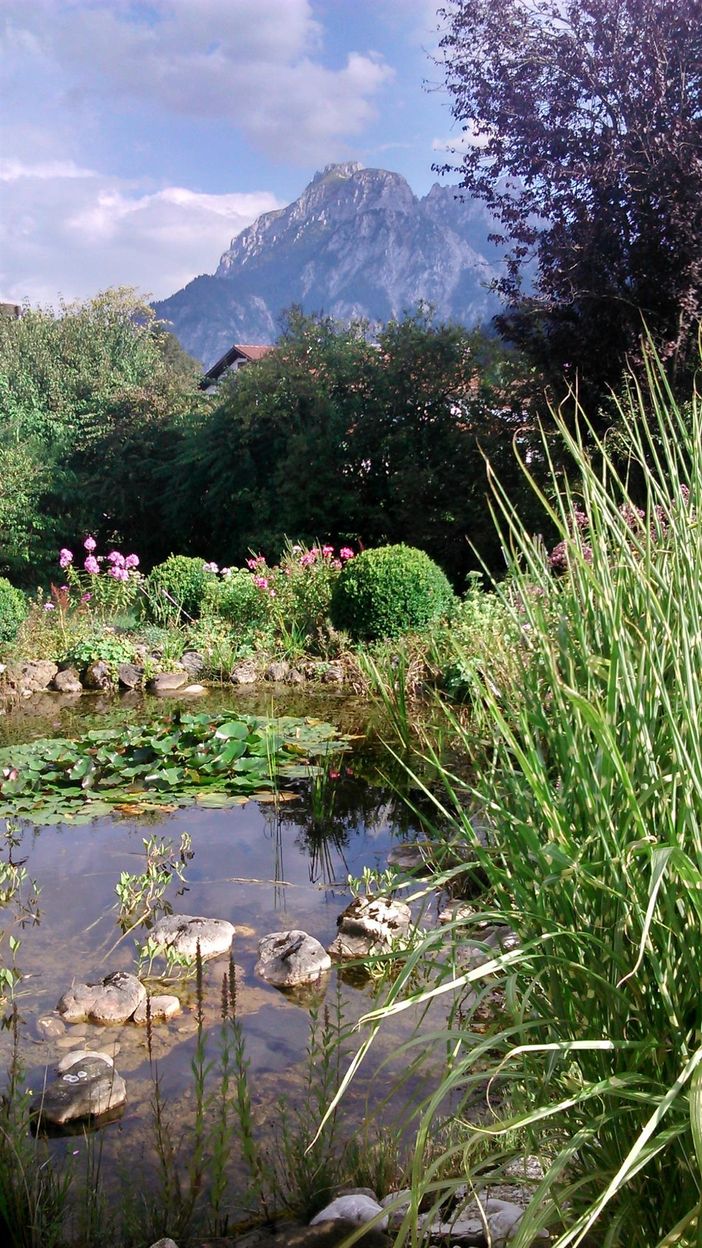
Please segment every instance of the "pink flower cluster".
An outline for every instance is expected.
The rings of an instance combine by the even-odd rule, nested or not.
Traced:
[[[129,580],[130,572],[139,566],[139,558],[135,553],[125,556],[116,550],[108,553],[107,560],[109,564],[108,573],[114,580],[125,581]],[[83,562],[83,569],[91,575],[98,575],[100,571],[100,563],[104,561],[103,557],[97,557],[93,554],[97,546],[96,540],[90,534],[85,540],[83,544],[87,554]],[[62,548],[59,555],[59,566],[64,570],[73,566],[74,555],[72,551],[67,548]],[[84,595],[83,601],[88,600]]]

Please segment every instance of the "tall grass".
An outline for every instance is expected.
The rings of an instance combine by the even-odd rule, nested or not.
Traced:
[[[488,678],[480,690],[493,724],[492,745],[475,782],[443,769],[443,790],[434,800],[455,831],[472,841],[487,882],[481,915],[510,924],[519,937],[520,949],[418,995],[484,987],[489,973],[499,975],[506,992],[504,1009],[486,1035],[463,1009],[449,1025],[454,1059],[443,1085],[421,1110],[411,1205],[398,1241],[419,1235],[419,1201],[439,1206],[455,1188],[451,1173],[478,1190],[504,1161],[516,1129],[525,1146],[546,1160],[546,1171],[511,1246],[521,1248],[548,1226],[560,1248],[579,1244],[647,1248],[702,1244],[702,512],[702,407],[697,397],[683,413],[673,402],[660,369],[651,364],[648,393],[620,408],[621,440],[629,448],[626,467],[591,436],[588,445],[559,422],[560,435],[574,465],[567,483],[551,462],[551,489],[540,497],[563,541],[557,577],[539,541],[526,532],[498,482],[495,512],[511,568],[501,596],[522,632],[520,699],[507,701]],[[479,846],[468,818],[472,801],[482,803],[492,828],[487,848]],[[430,1142],[450,1119],[463,1124],[450,1154],[431,1155]],[[406,992],[412,965],[396,981],[384,1013],[404,1008],[419,996]],[[452,732],[468,754],[474,742],[464,724],[447,709]],[[468,1098],[482,1088],[485,1108],[478,1121],[467,1113]]]

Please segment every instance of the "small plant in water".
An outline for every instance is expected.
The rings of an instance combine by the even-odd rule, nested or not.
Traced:
[[[160,908],[167,912],[171,909],[163,900],[165,892],[174,879],[184,882],[186,862],[193,857],[191,837],[183,831],[177,851],[170,839],[153,836],[143,839],[146,860],[144,871],[136,875],[122,871],[119,881],[115,887],[119,903],[119,921],[124,929],[133,927],[152,918],[155,911]]]

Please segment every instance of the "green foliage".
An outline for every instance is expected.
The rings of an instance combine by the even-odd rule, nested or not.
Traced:
[[[148,578],[146,590],[151,614],[158,623],[178,623],[182,618],[193,619],[199,616],[208,585],[213,580],[213,574],[207,571],[203,559],[172,554],[162,563],[153,568]]]
[[[238,631],[245,631],[264,625],[269,617],[267,601],[255,584],[250,570],[241,568],[231,568],[221,580],[216,580],[211,576],[207,578],[204,596],[201,602],[201,615],[206,616],[213,614],[225,621]]]
[[[96,661],[101,661],[114,665],[124,662],[131,662],[134,658],[134,646],[129,640],[105,629],[100,629],[93,632],[69,646],[62,658],[68,663],[81,669]]]
[[[370,640],[398,635],[413,629],[420,629],[448,612],[454,603],[454,595],[446,576],[424,551],[402,545],[394,545],[364,551],[346,564],[335,586],[331,605],[333,625],[347,631],[354,640]]]
[[[225,714],[186,715],[177,710],[172,716],[154,724],[91,731],[79,740],[49,739],[0,749],[0,815],[13,813],[35,822],[48,823],[72,817],[88,819],[117,807],[135,812],[174,802],[185,806],[195,800],[213,808],[224,808],[257,793],[309,776],[313,758],[325,754],[333,742],[337,750],[344,746],[330,724],[284,717],[272,720],[255,717],[237,719]]]
[[[4,577],[0,577],[0,644],[13,641],[22,622],[27,617],[28,607],[24,595],[17,589]]]

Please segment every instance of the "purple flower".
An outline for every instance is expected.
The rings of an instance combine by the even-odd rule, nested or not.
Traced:
[[[108,562],[120,567],[125,566],[125,558],[119,551],[112,551],[107,556]]]
[[[55,608],[55,604],[51,602],[46,602],[44,605],[44,611],[53,611]]]
[[[88,555],[84,562],[84,570],[93,575],[98,574],[100,569],[96,558],[92,555]]]
[[[91,600],[92,596],[91,594],[86,592],[82,595],[81,596],[81,602],[88,602]]]
[[[207,562],[203,564],[203,570],[208,573],[217,574],[219,570],[218,565],[214,562]]]
[[[135,554],[131,554],[126,557],[124,562],[124,566],[128,569],[138,568],[139,564],[139,557]]]
[[[266,589],[268,586],[268,581],[266,577],[261,576],[257,576],[253,578],[253,582],[256,587],[262,589]]]
[[[84,542],[84,546],[87,551],[91,554],[95,549],[97,544],[95,539],[91,536],[88,536]]]
[[[72,563],[73,559],[73,554],[68,548],[61,548],[59,559],[59,564],[62,569],[64,569]]]
[[[341,560],[348,560],[354,557],[354,552],[352,548],[348,547],[341,547],[339,552],[339,556]]]

